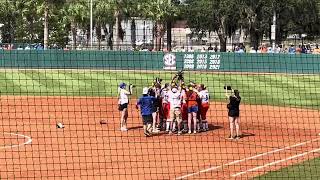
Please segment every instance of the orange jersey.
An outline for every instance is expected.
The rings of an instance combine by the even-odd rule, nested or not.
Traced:
[[[188,107],[196,106],[198,105],[197,101],[198,97],[197,93],[193,91],[188,91],[185,93],[185,97],[184,97],[187,103]]]

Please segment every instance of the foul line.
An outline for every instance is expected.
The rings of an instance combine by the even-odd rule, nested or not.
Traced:
[[[237,164],[241,162],[242,162],[253,159],[270,154],[271,154],[282,151],[296,147],[300,146],[316,141],[320,140],[320,138],[318,138],[304,142],[296,144],[282,148],[278,149],[263,153],[253,156],[238,160],[234,161],[218,166],[211,167],[194,173],[189,174],[176,178],[177,180],[182,179],[183,179],[203,173],[219,169],[223,167],[232,165]]]
[[[258,166],[254,168],[241,172],[237,173],[232,175],[232,177],[236,177],[247,173],[250,172],[254,171],[270,166],[280,163],[285,162],[289,160],[297,158],[303,156],[307,155],[311,153],[315,153],[319,151],[320,151],[320,147],[319,149],[316,149],[306,152],[292,156],[285,159],[283,159],[276,161],[266,164],[262,165],[263,166]]]
[[[20,144],[7,146],[1,146],[0,149],[14,148],[29,144],[32,142],[32,138],[28,136],[22,134],[10,133],[4,133],[2,134],[6,134],[18,136],[28,139],[26,142]]]

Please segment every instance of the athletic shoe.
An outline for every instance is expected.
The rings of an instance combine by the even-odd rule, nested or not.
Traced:
[[[196,131],[192,132],[195,134],[198,132]]]
[[[144,134],[146,137],[150,137],[152,135],[148,132],[144,132]]]
[[[177,135],[181,135],[183,133],[180,131],[178,131]]]
[[[188,134],[191,134],[192,133],[190,129],[188,132]]]
[[[155,129],[151,132],[154,133],[159,133],[161,131],[157,129]]]
[[[240,139],[242,137],[239,136],[235,136],[235,139]]]
[[[128,131],[128,129],[123,127],[122,126],[121,131],[126,132],[124,131]]]
[[[233,140],[235,139],[235,137],[231,137],[231,135],[226,139]]]

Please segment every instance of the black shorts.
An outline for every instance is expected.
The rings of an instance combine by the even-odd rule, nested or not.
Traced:
[[[142,115],[143,125],[151,124],[153,122],[153,118],[152,115]]]
[[[228,115],[230,117],[239,117],[239,113],[240,115],[239,111],[235,110],[229,110]]]
[[[118,109],[119,111],[123,111],[124,109],[128,108],[128,103],[124,103],[126,104],[119,104]]]

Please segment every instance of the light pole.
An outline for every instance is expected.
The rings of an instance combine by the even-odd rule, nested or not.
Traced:
[[[91,51],[93,48],[93,0],[90,0],[90,41]]]
[[[2,30],[0,29],[0,43],[2,43]],[[1,28],[5,25],[1,23],[0,24],[0,28]]]
[[[146,22],[144,19],[143,24],[143,42],[145,45],[146,41]]]
[[[271,36],[272,44],[273,52],[275,50],[275,46],[276,34],[276,11],[274,11],[273,20],[273,25],[271,25]]]

